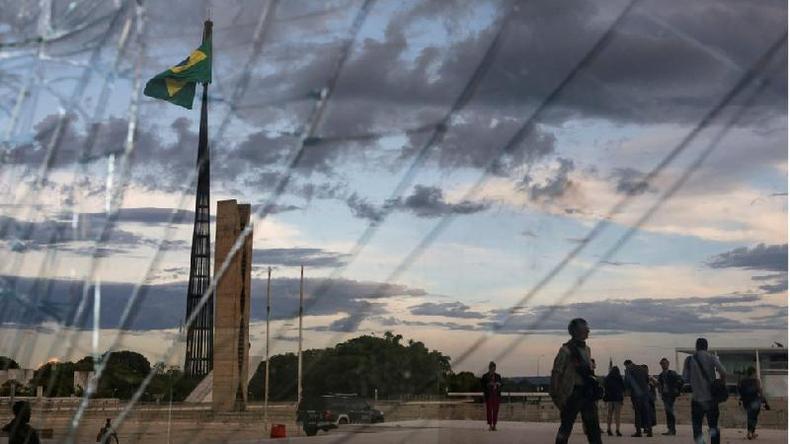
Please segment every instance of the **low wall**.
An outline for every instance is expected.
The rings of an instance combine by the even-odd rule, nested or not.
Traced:
[[[245,412],[229,413],[214,413],[209,405],[177,404],[169,411],[167,403],[159,404],[139,404],[128,417],[129,422],[161,422],[170,417],[173,422],[262,423],[264,415],[262,403],[251,403]],[[462,420],[485,421],[484,407],[481,403],[458,401],[407,402],[391,401],[370,402],[377,408],[382,410],[387,421],[422,419]],[[504,402],[500,407],[499,419],[503,421],[548,422],[559,422],[559,412],[549,400],[527,402],[515,401],[510,403]],[[46,424],[51,421],[58,422],[74,413],[80,398],[48,399],[32,399],[34,421]],[[769,399],[772,409],[761,413],[759,422],[761,428],[787,429],[787,398]],[[745,427],[746,420],[744,411],[732,397],[720,406],[720,423],[722,427],[733,428]],[[122,401],[101,399],[92,401],[84,417],[96,420],[107,417],[115,417],[126,404]],[[295,422],[295,403],[271,403],[269,409],[269,422],[291,424]],[[690,399],[685,395],[676,400],[676,414],[679,424],[690,424]],[[633,424],[633,410],[627,398],[622,409],[622,424]],[[0,403],[0,421],[10,419],[10,407],[8,398],[1,398]],[[665,423],[663,405],[659,400],[656,406],[659,429]],[[605,406],[602,402],[599,407],[600,422],[605,422]]]
[[[486,421],[483,403],[463,402],[400,403],[396,402],[380,402],[375,405],[383,411],[387,421],[422,419],[474,420]],[[499,411],[499,419],[503,421],[547,422],[559,422],[559,410],[548,400],[525,402],[517,401],[501,404]],[[783,398],[769,399],[770,411],[762,411],[759,419],[760,427],[783,429],[787,429],[787,399]],[[725,427],[745,427],[746,421],[745,412],[736,399],[732,398],[720,405],[720,426]],[[690,398],[685,395],[677,399],[675,407],[678,424],[690,424]],[[626,398],[622,411],[621,420],[623,424],[632,424],[634,417],[629,398]],[[665,421],[663,403],[659,400],[656,404],[656,412],[659,428]],[[605,404],[601,402],[599,406],[599,417],[602,423],[606,420]]]

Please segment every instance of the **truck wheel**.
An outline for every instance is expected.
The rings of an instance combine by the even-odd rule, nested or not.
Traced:
[[[305,434],[308,436],[314,436],[316,435],[318,431],[317,427],[313,426],[307,426],[305,427],[304,428]]]
[[[339,424],[348,424],[348,420],[346,418],[342,418],[339,420]]]

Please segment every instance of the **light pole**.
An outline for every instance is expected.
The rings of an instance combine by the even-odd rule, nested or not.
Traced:
[[[538,356],[537,361],[537,367],[536,371],[538,378],[540,375],[540,362],[541,358],[545,356],[545,355],[542,354]]]

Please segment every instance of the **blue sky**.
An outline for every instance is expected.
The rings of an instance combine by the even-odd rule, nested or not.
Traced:
[[[278,2],[257,46],[253,34],[264,12],[260,2],[105,3],[95,8],[53,0],[50,19],[38,9],[12,5],[0,11],[0,42],[20,42],[0,47],[0,134],[6,162],[0,179],[5,289],[41,301],[37,309],[53,308],[56,319],[19,306],[2,317],[0,353],[17,354],[28,348],[24,361],[32,367],[53,356],[64,358],[62,331],[73,333],[74,357],[88,353],[93,315],[74,321],[69,284],[102,281],[101,347],[129,347],[143,351],[152,359],[180,363],[181,355],[163,355],[183,317],[193,199],[187,178],[195,164],[198,112],[140,96],[129,178],[121,178],[121,152],[127,139],[136,71],[142,82],[182,59],[198,44],[207,6],[214,21],[214,81],[211,86],[212,200],[233,198],[261,206],[284,173],[291,178],[276,211],[256,221],[254,235],[253,354],[260,354],[264,329],[255,306],[262,303],[266,267],[275,266],[277,351],[293,350],[297,264],[305,263],[308,280],[307,345],[320,348],[350,337],[393,330],[458,358],[481,334],[490,339],[472,357],[456,363],[456,370],[478,370],[520,336],[525,339],[503,357],[499,367],[507,374],[531,374],[540,355],[552,355],[563,338],[563,327],[573,315],[591,319],[593,349],[603,358],[631,356],[650,363],[703,335],[733,344],[763,346],[787,339],[787,44],[756,75],[766,86],[751,82],[648,184],[645,175],[688,135],[787,29],[786,2],[637,3],[611,31],[611,38],[546,107],[543,103],[615,21],[627,2],[519,2],[509,11],[499,2],[455,1],[446,3],[375,1],[352,42],[314,136],[299,167],[289,172],[287,162],[316,104],[314,92],[328,86],[362,2]],[[599,268],[595,265],[725,129],[713,152],[622,248]],[[467,103],[448,118],[447,131],[406,176],[419,151],[466,86],[501,28],[501,37]],[[502,317],[571,252],[622,198],[629,202],[575,258],[511,318]],[[147,299],[130,330],[117,334],[117,315],[140,280],[149,285]],[[109,195],[123,189],[119,218],[97,255],[91,249],[105,222]],[[91,160],[75,163],[92,123],[99,129]],[[539,110],[523,140],[504,153],[502,147]],[[593,266],[597,271],[571,295],[562,295]],[[50,163],[45,155],[54,131],[63,128]],[[351,256],[363,231],[376,228],[357,256]],[[159,240],[170,240],[161,261],[152,264]],[[184,210],[182,223],[166,224],[172,208]],[[327,294],[312,294],[328,276],[334,279]],[[411,177],[400,195],[392,194],[404,177]],[[235,89],[244,88],[229,113]]]

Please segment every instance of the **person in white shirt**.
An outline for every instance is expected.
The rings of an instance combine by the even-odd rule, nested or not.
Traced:
[[[719,411],[718,402],[712,397],[712,386],[715,375],[714,371],[718,373],[722,382],[726,382],[726,372],[717,357],[708,352],[708,341],[704,338],[698,338],[696,342],[696,352],[685,360],[683,370],[683,377],[691,386],[692,392],[691,403],[692,429],[695,443],[704,444],[704,438],[702,432],[702,420],[706,416],[709,429],[711,444],[720,444],[720,432],[718,427]]]

